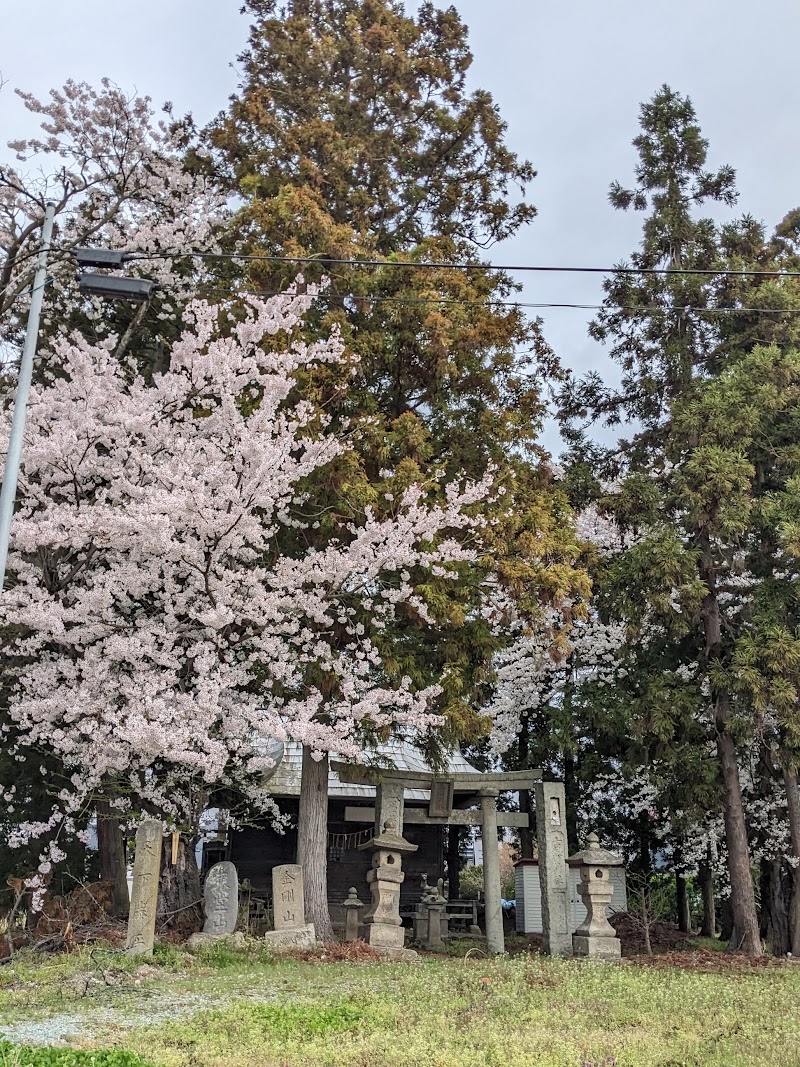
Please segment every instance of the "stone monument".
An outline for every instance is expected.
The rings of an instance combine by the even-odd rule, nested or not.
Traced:
[[[228,860],[214,865],[207,873],[204,885],[204,905],[205,921],[202,933],[193,934],[186,944],[190,949],[223,939],[243,941],[243,935],[238,934],[234,937],[238,916],[239,889],[237,872],[234,864]]]
[[[546,954],[557,956],[571,956],[573,951],[573,941],[570,927],[566,860],[567,852],[565,790],[563,783],[547,782],[538,782],[535,786],[536,817],[543,932],[543,949]]]
[[[343,903],[345,911],[345,931],[344,938],[345,942],[351,942],[359,939],[360,910],[364,906],[358,897],[356,887],[351,887],[349,891],[348,896]]]
[[[131,955],[152,955],[155,933],[156,912],[158,896],[162,842],[162,823],[158,820],[146,819],[139,824],[136,835],[133,877],[126,946],[126,952]]]
[[[315,942],[315,932],[313,924],[305,924],[303,876],[301,866],[296,864],[286,864],[274,867],[272,872],[273,894],[273,930],[264,934],[266,942],[276,948],[312,948]]]
[[[234,933],[238,918],[238,877],[235,865],[228,860],[216,864],[208,871],[204,886],[204,903],[205,921],[202,933],[218,936],[225,936]]]
[[[367,942],[377,950],[404,950],[404,932],[399,911],[400,887],[405,877],[401,869],[402,854],[416,851],[418,847],[405,840],[398,832],[393,822],[386,820],[382,832],[359,847],[363,850],[372,851],[372,869],[366,874],[371,893],[371,904],[364,916]]]
[[[579,868],[580,879],[578,890],[587,911],[587,916],[572,937],[575,956],[611,959],[619,959],[621,955],[621,945],[614,929],[609,922],[606,913],[614,892],[614,887],[610,880],[610,868],[623,865],[623,858],[618,854],[601,848],[598,837],[593,833],[587,837],[585,849],[569,857],[569,865]]]

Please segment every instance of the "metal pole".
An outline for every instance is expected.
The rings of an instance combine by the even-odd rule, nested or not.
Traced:
[[[48,201],[43,224],[42,238],[32,292],[24,346],[20,366],[11,428],[0,496],[0,594],[3,590],[9,545],[10,531],[15,502],[28,399],[32,376],[33,362],[37,344],[39,324],[46,279],[46,271],[56,205]]]

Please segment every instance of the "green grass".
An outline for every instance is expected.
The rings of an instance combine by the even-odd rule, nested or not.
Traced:
[[[221,949],[193,958],[175,950],[162,951],[161,966],[133,987],[137,965],[108,951],[100,960],[104,968],[119,965],[120,982],[87,996],[78,977],[89,972],[94,961],[86,953],[40,962],[23,959],[0,971],[0,1015],[22,1017],[68,1010],[86,1012],[85,1048],[125,1050],[154,1067],[524,1067],[767,1067],[800,1065],[800,964],[716,973],[545,959],[524,954],[502,959],[425,958],[420,964],[363,964],[275,961],[255,946],[243,954]],[[154,1008],[191,996],[188,1014],[145,1025]],[[114,1021],[98,1025],[91,1015],[98,1005],[114,1008]],[[53,975],[58,974],[62,996],[53,998]],[[65,1067],[90,1061],[63,1060]],[[61,1060],[40,1061],[58,1067]]]

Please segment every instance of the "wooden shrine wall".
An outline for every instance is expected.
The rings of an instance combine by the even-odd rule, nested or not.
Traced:
[[[328,898],[332,903],[340,903],[345,899],[351,886],[355,886],[362,901],[367,904],[369,897],[366,876],[371,864],[371,853],[357,850],[357,839],[362,840],[371,835],[372,825],[344,822],[344,808],[355,801],[336,798],[329,802]],[[274,866],[295,861],[297,834],[293,827],[281,835],[267,825],[262,828],[246,828],[231,832],[229,858],[236,866],[240,881],[248,878],[255,889],[260,891],[271,890],[271,872]],[[419,846],[417,852],[403,855],[403,867],[406,877],[401,888],[401,902],[405,906],[415,904],[421,894],[421,875],[425,873],[432,882],[445,875],[446,844],[445,827],[416,825],[405,827],[404,837]],[[282,811],[291,814],[296,825],[299,804],[296,798],[280,798],[279,803]],[[373,806],[374,802],[367,802],[362,806]]]

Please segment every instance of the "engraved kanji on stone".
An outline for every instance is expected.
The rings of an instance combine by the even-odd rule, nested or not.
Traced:
[[[280,865],[273,869],[273,924],[276,931],[302,926],[305,922],[302,868],[298,865]]]

